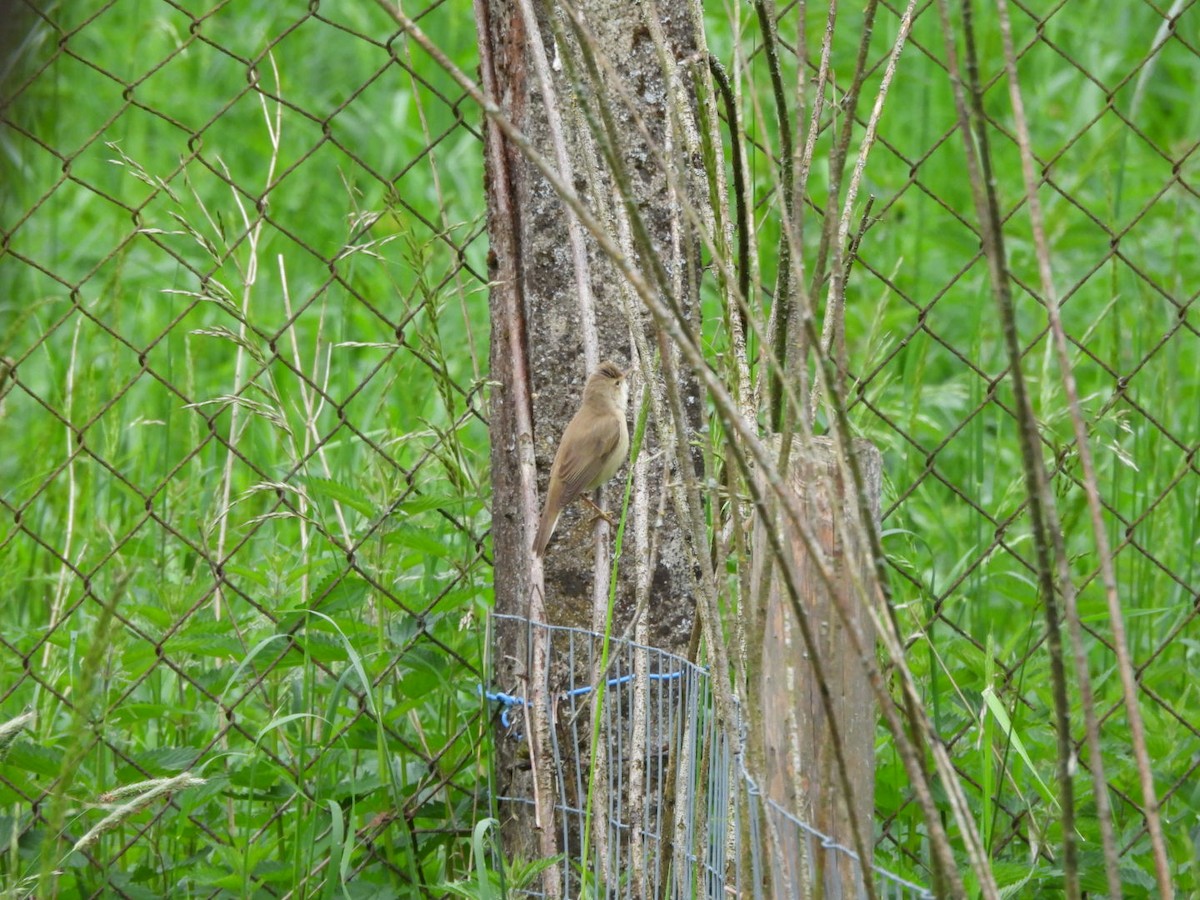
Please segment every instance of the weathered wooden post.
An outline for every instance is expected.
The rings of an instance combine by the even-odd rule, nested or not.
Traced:
[[[828,854],[801,838],[797,853],[775,853],[769,865],[772,896],[862,896],[861,879],[869,878],[873,840],[875,705],[869,681],[847,639],[847,632],[837,612],[834,594],[826,587],[800,535],[781,514],[773,521],[755,520],[752,587],[756,615],[752,618],[761,655],[751,669],[752,686],[757,675],[758,699],[752,703],[751,740],[764,782],[759,786],[766,798],[847,848],[863,847],[868,855],[859,865],[846,853]],[[846,599],[853,614],[850,624],[866,647],[874,646],[874,628],[863,597],[873,575],[865,538],[856,527],[854,487],[845,481],[832,439],[815,437],[807,447],[798,435],[792,443],[787,474],[809,527],[835,574],[832,590]],[[807,612],[814,648],[807,647],[778,562],[774,562],[767,528],[774,528],[792,565],[801,604]],[[854,446],[873,518],[878,516],[883,464],[878,450],[867,441],[856,441]],[[840,746],[852,795],[847,799],[835,754],[835,740]],[[818,679],[825,678],[832,709],[822,700]],[[778,832],[788,826],[783,817],[769,812]],[[860,840],[856,842],[850,822],[856,821]]]

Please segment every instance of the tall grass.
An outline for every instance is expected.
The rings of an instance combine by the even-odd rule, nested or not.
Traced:
[[[320,22],[302,4],[260,12],[224,8],[194,24],[166,5],[119,4],[61,40],[43,21],[32,27],[7,92],[46,64],[6,111],[6,165],[3,353],[16,361],[17,381],[2,411],[4,643],[0,666],[4,713],[31,715],[2,762],[4,886],[18,893],[114,891],[126,896],[360,893],[396,882],[444,881],[463,867],[485,764],[480,700],[481,614],[488,608],[486,436],[480,355],[486,334],[477,143],[455,109],[413,86],[447,84],[423,59],[403,71],[380,40],[388,18],[367,8],[326,9]],[[191,771],[197,776],[132,804],[122,789]],[[66,33],[100,10],[73,6],[51,11]],[[469,53],[470,27],[444,13],[446,39]]]
[[[486,817],[487,711],[481,704],[482,618],[490,602],[486,409],[487,301],[478,117],[443,71],[399,38],[382,9],[335,3],[204,9],[147,3],[57,5],[29,24],[4,86],[0,353],[17,366],[0,414],[0,719],[20,722],[0,761],[0,876],[10,892],[212,895],[418,894],[418,885],[455,883],[469,874],[471,829]],[[876,215],[852,270],[846,324],[854,424],[885,452],[884,540],[913,670],[966,785],[1000,883],[1029,896],[1059,889],[1052,708],[1007,363],[979,249],[936,15],[918,17],[863,185]],[[1172,39],[1147,63],[1160,23],[1151,9],[1072,0],[1036,34],[1029,18],[1015,21],[1022,85],[1048,182],[1042,193],[1065,322],[1094,447],[1178,888],[1200,891],[1194,835],[1200,703],[1192,684],[1197,630],[1200,386],[1195,311],[1194,85],[1200,64],[1187,43]],[[1003,81],[986,93],[1025,359],[1084,619],[1128,895],[1152,895],[1145,833],[1067,408],[1048,346],[1011,122]],[[879,863],[927,880],[924,827],[899,762],[881,738],[876,802]],[[763,62],[737,71],[762,249],[778,246],[770,164],[753,142],[778,147]],[[460,67],[472,72],[475,37],[467,5],[446,4],[421,20]],[[1079,779],[1085,886],[1104,884],[1090,786]],[[733,47],[753,50],[754,33],[732,34],[733,13],[709,8],[712,47],[732,65]],[[716,291],[705,299],[705,334],[713,355],[729,350]],[[981,18],[986,81],[1003,70],[995,22]],[[844,10],[834,68],[852,67],[854,10]],[[897,20],[881,11],[874,48],[884,55]],[[808,36],[819,35],[824,13],[810,3]],[[829,203],[818,165],[810,200]],[[799,31],[791,13],[780,24],[785,46]],[[775,259],[762,253],[762,283],[773,284]],[[783,53],[785,81],[796,84],[795,57]],[[1189,8],[1175,28],[1184,35],[1200,14]]]

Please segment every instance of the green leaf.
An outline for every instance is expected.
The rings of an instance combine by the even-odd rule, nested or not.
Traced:
[[[467,497],[459,495],[427,495],[423,496],[415,496],[399,503],[393,508],[395,514],[401,513],[413,515],[440,509],[460,510],[465,509],[475,510],[482,505],[481,499],[474,497]]]
[[[340,781],[330,789],[331,797],[340,802],[351,798],[356,802],[362,802],[386,786],[386,782],[380,775],[373,773],[352,779],[344,779]]]
[[[341,641],[329,635],[315,632],[310,628],[304,631],[296,633],[294,637],[298,648],[314,660],[325,664],[347,660],[347,654],[344,646]]]
[[[311,602],[324,613],[329,615],[358,607],[362,604],[370,586],[362,577],[352,572],[348,573],[342,572],[342,577],[335,583],[328,586],[323,585],[311,594]]]
[[[130,754],[132,762],[145,774],[137,777],[159,777],[184,771],[192,767],[202,755],[199,748],[180,747],[153,749]],[[117,779],[124,781],[123,776]]]
[[[383,538],[384,545],[397,545],[420,551],[432,556],[440,558],[446,557],[454,554],[454,541],[450,540],[434,531],[407,526],[400,526],[389,531]]]
[[[254,877],[256,881],[279,884],[287,884],[292,878],[292,867],[288,863],[272,860],[267,860],[257,865],[254,871]]]
[[[195,710],[187,709],[177,705],[143,702],[126,702],[112,710],[108,717],[108,721],[117,726],[144,728],[145,722],[165,719],[178,727],[183,719],[198,719],[201,714]]]
[[[26,771],[50,777],[57,777],[62,771],[63,752],[55,748],[46,747],[26,740],[18,740],[10,747],[5,762],[6,766],[13,766]]]
[[[229,778],[230,785],[235,791],[246,790],[251,792],[255,800],[284,799],[293,796],[294,791],[291,785],[290,777],[281,772],[272,764],[263,762],[261,756],[256,763],[245,765],[231,772]]]
[[[332,799],[325,802],[331,817],[331,831],[329,849],[330,860],[343,858],[349,849],[345,844],[346,833],[343,812],[339,804]],[[341,880],[342,866],[338,865],[338,876],[335,880],[331,872],[326,874],[324,896],[329,900],[336,896],[336,889]]]
[[[228,626],[215,623],[200,623],[187,627],[183,632],[170,639],[165,646],[164,651],[169,657],[185,654],[207,657],[236,658],[243,653],[243,647],[240,641],[229,633]]]
[[[1033,776],[1044,800],[1058,808],[1058,802],[1047,786],[1040,777],[1019,735],[1014,731],[1006,709],[995,694],[993,687],[989,686],[981,693],[985,703],[1007,737],[1011,739],[1012,745],[1024,762]]]
[[[269,580],[266,575],[264,569],[260,567],[254,567],[228,562],[223,565],[224,572],[228,574],[236,575],[257,586],[265,589],[269,587]]]
[[[487,855],[485,845],[485,839],[489,830],[499,827],[499,821],[494,818],[485,818],[478,822],[473,830],[472,845],[473,864],[476,872],[480,900],[491,900],[495,897],[487,863]]]
[[[175,623],[175,617],[164,606],[158,603],[131,605],[127,615],[132,619],[151,623],[161,629],[165,630]]]
[[[308,491],[311,496],[326,498],[350,507],[359,512],[369,519],[379,514],[378,507],[365,495],[352,487],[333,480],[310,475],[304,480]]]

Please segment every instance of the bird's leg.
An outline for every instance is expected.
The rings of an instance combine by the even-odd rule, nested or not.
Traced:
[[[584,495],[579,498],[590,507],[594,511],[593,522],[595,518],[604,518],[612,527],[617,528],[617,523],[610,514],[600,508],[590,497]]]

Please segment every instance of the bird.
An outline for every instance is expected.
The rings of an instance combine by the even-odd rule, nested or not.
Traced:
[[[580,407],[565,429],[552,464],[547,494],[534,545],[534,553],[540,557],[544,555],[560,515],[564,509],[581,496],[590,503],[586,495],[610,479],[624,462],[629,450],[629,437],[626,419],[629,389],[626,372],[611,361],[604,361],[589,377],[584,388]]]

